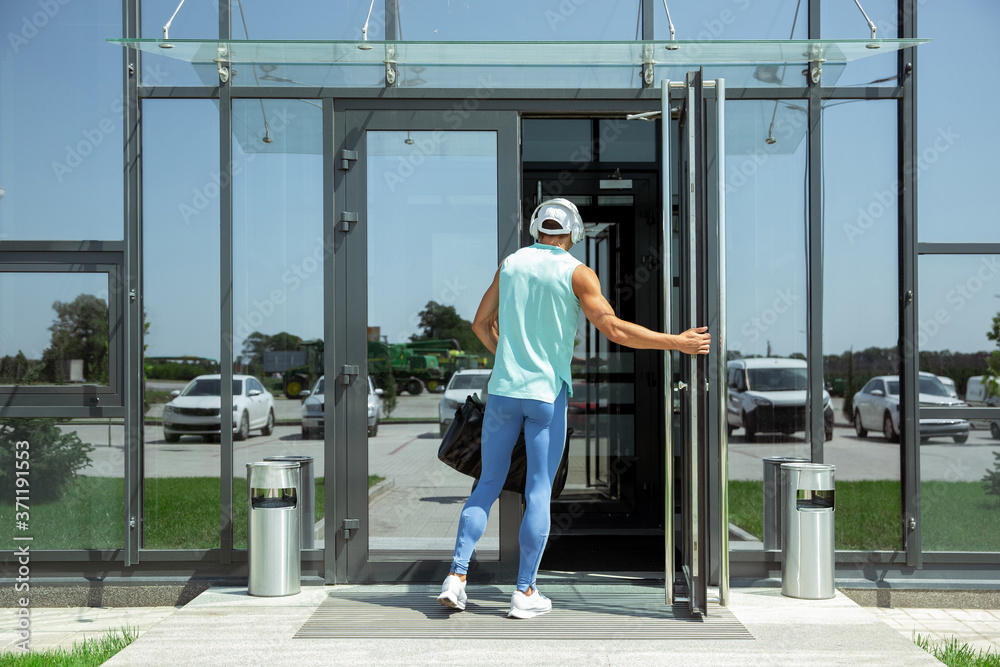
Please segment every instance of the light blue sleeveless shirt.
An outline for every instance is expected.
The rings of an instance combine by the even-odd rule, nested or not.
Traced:
[[[572,282],[573,271],[582,263],[560,247],[537,243],[513,253],[501,264],[499,283],[499,335],[495,365],[489,383],[489,394],[553,403],[565,381],[568,395],[572,395],[571,365],[581,305],[573,291]]]

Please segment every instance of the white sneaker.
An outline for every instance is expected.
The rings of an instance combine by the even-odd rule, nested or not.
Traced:
[[[542,595],[535,589],[530,596],[525,594],[518,590],[513,593],[511,599],[511,607],[507,617],[513,618],[526,619],[541,615],[551,611],[552,607],[551,601]]]
[[[442,605],[459,610],[464,610],[466,606],[467,598],[465,590],[466,582],[462,580],[456,575],[449,574],[444,581],[442,585],[442,591],[437,598],[438,602]]]

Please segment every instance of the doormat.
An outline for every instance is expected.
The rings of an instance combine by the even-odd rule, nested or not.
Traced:
[[[329,596],[298,631],[294,638],[389,638],[540,639],[614,640],[619,639],[702,640],[754,640],[753,636],[726,607],[710,604],[708,617],[691,616],[683,604],[665,605],[662,592],[618,593],[604,591],[591,593],[571,592],[549,593],[553,603],[553,612],[528,620],[507,619],[510,595],[498,592],[473,593],[465,611],[452,610],[437,603],[436,593],[343,591]]]

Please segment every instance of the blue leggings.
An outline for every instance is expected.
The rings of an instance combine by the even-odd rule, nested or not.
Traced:
[[[451,572],[466,575],[473,550],[486,528],[490,508],[499,495],[509,470],[512,453],[523,424],[525,433],[527,458],[526,507],[519,531],[520,560],[517,583],[517,589],[525,593],[529,587],[534,588],[537,572],[550,528],[550,504],[553,481],[561,458],[566,436],[566,389],[565,383],[554,403],[492,395],[488,399],[483,423],[482,456],[483,461],[481,479],[462,510]]]

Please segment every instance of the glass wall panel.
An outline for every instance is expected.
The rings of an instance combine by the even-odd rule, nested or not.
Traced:
[[[961,103],[932,91],[939,82],[952,76],[969,62],[987,56],[988,42],[1000,22],[1000,5],[982,0],[961,0],[948,3],[921,3],[919,9],[921,31],[928,27],[933,29],[933,43],[920,48],[917,73],[920,90],[918,97],[918,131],[916,165],[909,166],[919,175],[918,239],[923,242],[1000,242],[1000,225],[996,224],[994,194],[996,187],[992,162],[1000,150],[1000,133],[993,130],[1000,93],[996,86],[972,81],[964,87]]]
[[[1000,372],[1000,255],[941,255],[919,257],[919,294],[920,406],[945,405],[998,406],[1000,402],[986,374]],[[922,543],[926,551],[1000,551],[1000,535],[996,529],[997,504],[1000,493],[1000,420],[976,419],[965,421],[921,417],[920,428]]]
[[[897,182],[896,103],[890,101],[830,103],[823,110],[824,283],[823,342],[825,382],[832,397],[834,438],[825,444],[825,462],[836,465],[838,513],[837,542],[838,549],[901,549],[900,512],[901,505],[898,396],[894,398],[890,392],[898,377],[898,240],[898,202],[894,190]]]
[[[7,552],[28,544],[32,550],[99,549],[123,548],[125,531],[123,520],[124,494],[124,426],[120,419],[1,418],[0,423],[0,456],[5,463],[0,469],[0,519],[8,527],[0,541]]]
[[[497,133],[490,131],[368,131],[367,136],[367,198],[369,375],[375,382],[369,401],[369,484],[372,488],[369,507],[370,551],[372,559],[410,557],[416,552],[427,558],[451,558],[461,508],[471,489],[471,480],[440,463],[436,457],[441,432],[459,404],[471,393],[485,394],[481,386],[494,361],[470,329],[483,292],[490,286],[497,266]],[[477,558],[498,557],[498,508],[495,504]]]
[[[246,464],[272,455],[312,456],[316,494],[314,522],[322,519],[323,428],[303,425],[302,413],[316,409],[322,419],[323,394],[315,389],[322,386],[323,334],[323,265],[334,249],[324,246],[323,231],[322,107],[318,102],[297,100],[233,100],[234,293],[234,371],[242,381],[233,418],[237,426],[233,460],[234,511],[239,515],[246,507]],[[246,549],[246,521],[234,522],[234,547]],[[306,400],[305,391],[318,394]],[[247,432],[241,430],[245,419]]]
[[[124,232],[122,209],[122,48],[109,46],[104,39],[121,34],[121,3],[38,2],[34,0],[11,0],[0,3],[0,25],[4,26],[4,48],[0,54],[0,80],[4,83],[0,100],[0,240],[90,239],[121,240]]]
[[[0,272],[0,386],[85,384],[107,386],[109,382],[109,338],[108,277],[107,273],[20,273]]]
[[[145,333],[144,521],[143,546],[150,549],[218,548],[220,544],[220,424],[218,387],[190,382],[199,376],[219,373],[220,303],[219,152],[218,106],[210,100],[144,101],[143,106],[143,261]]]
[[[173,18],[169,28],[169,37],[175,39],[213,39],[219,37],[218,1],[198,2],[184,2],[182,6],[180,0],[141,0],[141,37],[147,39],[162,39],[164,26]],[[216,65],[193,65],[151,53],[144,54],[142,60],[143,65],[140,82],[147,86],[193,86],[202,85],[215,87],[219,85],[219,77]],[[101,38],[120,35],[121,30],[120,21],[113,31]],[[243,38],[243,32],[233,32],[233,39]],[[234,11],[237,3],[232,2]]]
[[[808,35],[808,3],[804,0],[767,0],[763,1],[739,0],[708,0],[695,3],[667,3],[675,30],[675,39],[704,41],[719,40],[806,39]],[[663,3],[655,3],[655,40],[670,40],[669,26]]]
[[[803,108],[794,103],[767,101],[726,101],[726,211],[727,333],[729,356],[727,384],[727,418],[729,426],[730,521],[741,529],[742,539],[731,539],[733,550],[763,548],[763,458],[778,456],[810,457],[810,447],[804,419],[807,400],[804,384],[808,295],[806,287],[806,117]]]
[[[897,86],[898,62],[896,52],[887,52],[846,64],[842,69],[838,68],[831,71],[824,65],[822,85],[856,86],[873,85]],[[865,17],[854,2],[834,2],[826,0],[821,3],[821,36],[825,39],[868,39],[872,34]],[[876,39],[898,39],[898,0],[864,0],[861,5],[877,29]],[[920,12],[922,16],[925,3],[920,3]],[[922,20],[920,24],[926,27],[927,23]]]

